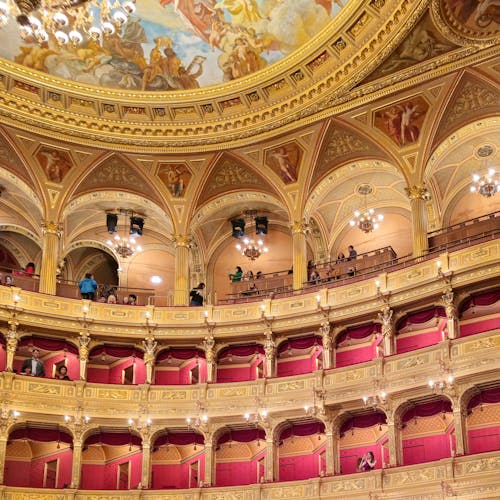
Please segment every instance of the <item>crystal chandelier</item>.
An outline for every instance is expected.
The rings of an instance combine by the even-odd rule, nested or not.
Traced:
[[[489,168],[487,173],[481,176],[475,173],[472,175],[473,181],[469,191],[478,193],[487,198],[491,197],[495,195],[497,191],[500,191],[500,183],[498,179],[495,179],[496,172],[494,168]]]
[[[364,195],[364,206],[362,209],[354,211],[354,216],[349,223],[351,227],[358,226],[361,231],[368,233],[378,228],[380,223],[384,218],[382,214],[377,214],[373,208],[368,208],[367,203],[367,195],[373,192],[373,188],[368,184],[364,184],[358,188],[358,193]]]
[[[254,219],[256,223],[255,230],[256,234],[255,238],[249,237],[251,238],[246,237],[242,239],[242,243],[237,243],[235,246],[237,250],[241,252],[242,255],[248,258],[253,261],[262,255],[262,253],[266,253],[270,250],[265,246],[263,240],[257,237],[258,232],[257,227],[257,210],[245,210],[244,215],[249,219],[255,218]],[[266,224],[266,228],[265,232],[259,234],[267,234],[267,221]]]
[[[112,241],[107,239],[107,245],[117,254],[122,258],[127,258],[133,256],[137,252],[141,252],[143,248],[135,243],[137,243],[135,238],[133,234],[127,235],[127,225],[125,221],[124,225],[123,234],[124,235],[120,236],[117,231]],[[120,213],[126,217],[129,216],[133,217],[133,212],[128,210],[120,210]]]
[[[6,26],[11,15],[15,16],[21,36],[25,41],[36,41],[41,44],[53,38],[61,45],[71,44],[75,46],[87,39],[99,41],[104,37],[112,35],[125,24],[130,14],[135,11],[135,0],[0,0],[0,27]]]

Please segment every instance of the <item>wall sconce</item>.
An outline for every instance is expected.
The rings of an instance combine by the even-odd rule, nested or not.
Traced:
[[[204,426],[208,422],[209,418],[207,413],[201,402],[197,400],[196,404],[197,408],[197,414],[194,418],[188,417],[185,420],[187,425],[189,429],[196,428],[200,428]]]
[[[443,271],[443,267],[441,259],[436,262],[436,264],[438,277],[441,278],[448,286],[451,282],[451,280],[453,273],[453,271],[449,269],[445,271]]]
[[[15,293],[13,295],[13,301],[15,305],[16,306],[17,306],[21,298],[19,294]]]
[[[78,420],[78,418],[69,415],[65,415],[64,418],[64,419],[66,423],[75,422],[75,424]],[[90,417],[88,416],[84,416],[82,417],[82,421],[85,425],[86,424],[90,421]]]
[[[262,408],[260,400],[257,397],[255,401],[256,408],[253,413],[247,412],[243,415],[246,422],[250,424],[258,425],[258,424],[266,421],[268,416],[268,411],[266,408]]]
[[[265,316],[266,305],[265,304],[261,304],[260,306],[261,314],[261,318],[264,318]]]

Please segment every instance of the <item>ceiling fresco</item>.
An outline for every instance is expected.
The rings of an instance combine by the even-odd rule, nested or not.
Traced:
[[[71,44],[61,46],[52,38],[40,45],[35,41],[23,40],[19,35],[15,21],[0,29],[0,57],[55,76],[80,83],[119,89],[159,91],[192,89],[218,84],[240,78],[267,67],[304,45],[333,19],[349,0],[137,0],[136,11],[116,33],[104,39],[102,44],[89,38],[74,48]]]

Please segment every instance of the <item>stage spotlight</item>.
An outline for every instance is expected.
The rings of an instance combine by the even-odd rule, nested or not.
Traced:
[[[267,235],[268,231],[268,221],[267,217],[263,216],[257,216],[259,217],[255,217],[256,233],[258,235]]]
[[[244,219],[238,218],[239,219],[235,219],[231,220],[232,228],[232,237],[237,238],[241,238],[245,233],[245,223]]]
[[[108,213],[106,215],[106,221],[107,229],[109,234],[113,234],[117,232],[118,220],[118,214]]]
[[[143,232],[144,220],[142,217],[131,216],[133,217],[130,217],[130,232],[129,230],[130,235],[138,236],[142,236]]]

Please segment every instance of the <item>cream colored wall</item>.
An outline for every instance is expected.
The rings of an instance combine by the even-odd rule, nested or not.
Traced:
[[[258,270],[265,274],[286,270],[292,268],[292,239],[290,235],[277,231],[270,230],[268,235],[263,238],[265,244],[269,249],[269,253],[261,255],[258,259],[252,262],[248,258],[244,257],[236,250],[235,246],[238,240],[232,237],[227,243],[224,249],[217,258],[214,268],[214,273],[213,278],[214,288],[219,298],[223,298],[223,296],[231,291],[231,287],[228,275],[235,271],[236,266],[241,266],[244,272],[252,269],[254,276]]]

